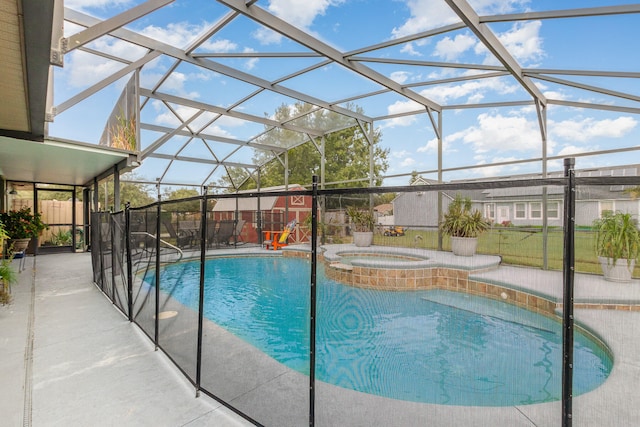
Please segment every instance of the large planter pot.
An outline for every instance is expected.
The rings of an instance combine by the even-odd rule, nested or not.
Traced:
[[[462,256],[473,256],[475,253],[477,245],[477,238],[461,237],[451,237],[451,245],[452,251],[455,255]]]
[[[633,260],[629,263],[627,259],[618,259],[616,263],[614,264],[612,259],[604,257],[598,257],[602,268],[605,280],[616,282],[625,282],[623,283],[631,282],[632,274],[635,264],[635,260]]]
[[[373,241],[373,232],[353,232],[353,241],[356,246],[361,247],[367,247],[372,245]]]
[[[22,256],[26,250],[31,240],[31,238],[25,238],[21,239],[9,239],[6,246],[12,250],[14,254],[19,252],[21,256]]]

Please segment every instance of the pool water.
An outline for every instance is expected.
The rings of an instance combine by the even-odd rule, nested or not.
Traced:
[[[353,288],[326,279],[320,267],[317,288],[316,379],[342,387],[390,398],[419,402],[454,405],[507,406],[555,401],[561,397],[561,325],[553,320],[499,301],[444,291],[394,292]],[[309,373],[309,262],[301,259],[273,257],[219,258],[206,261],[205,316],[285,365],[305,374]],[[588,392],[605,381],[612,367],[612,360],[600,346],[580,333],[576,333],[574,356],[574,396]],[[197,311],[199,262],[167,266],[161,273],[161,287],[182,303]]]

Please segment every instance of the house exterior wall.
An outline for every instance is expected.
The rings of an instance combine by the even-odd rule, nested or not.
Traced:
[[[591,226],[595,219],[601,218],[603,210],[607,210],[610,208],[614,211],[619,211],[632,214],[633,216],[637,218],[640,212],[640,200],[623,200],[606,199],[602,200],[576,201],[576,225],[581,226]]]
[[[438,202],[438,192],[422,192],[421,194],[417,193],[403,193],[397,196],[393,201],[394,225],[413,227],[437,227],[438,223],[438,214],[437,210]],[[448,205],[448,199],[443,198],[444,210]]]
[[[483,205],[483,215],[497,224],[501,224],[507,222],[514,226],[543,226],[542,211],[542,203],[540,199],[530,200],[523,199],[521,200],[486,202]],[[553,205],[554,209],[549,209],[549,216],[547,220],[548,226],[563,226],[563,200],[552,199],[548,201],[549,205]]]

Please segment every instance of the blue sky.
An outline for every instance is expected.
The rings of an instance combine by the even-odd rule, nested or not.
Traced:
[[[540,20],[488,24],[492,31],[507,47],[523,68],[639,72],[640,62],[635,46],[640,38],[640,14],[585,18]],[[260,0],[256,4],[344,53],[458,21],[444,2],[429,0],[305,0]],[[443,160],[445,169],[542,157],[537,115],[532,106],[446,110],[443,114]],[[558,156],[636,146],[640,140],[639,115],[627,112],[611,112],[552,105],[547,109],[548,129],[547,155]],[[127,26],[134,31],[184,49],[229,10],[224,6],[209,0],[179,0]],[[435,134],[425,113],[374,122],[383,132],[382,146],[389,148],[390,175],[433,170],[437,167]],[[374,58],[493,65],[500,65],[468,29],[463,29],[362,54]],[[183,62],[162,85],[160,91],[226,108],[256,90],[254,86]],[[124,78],[58,115],[50,126],[50,136],[96,143],[125,82]],[[308,52],[305,48],[244,17],[237,18],[198,48],[195,53],[288,52]],[[510,78],[488,78],[448,84],[415,86],[412,90],[443,105],[466,105],[478,102],[503,102],[529,99],[522,87]],[[286,81],[282,85],[332,102],[381,88],[334,63]],[[65,56],[65,68],[55,68],[55,106],[122,68],[123,63],[76,50]],[[319,62],[319,58],[214,58],[218,62],[266,80],[272,81]],[[502,1],[481,0],[469,2],[483,15],[608,6],[633,2],[581,1]],[[401,84],[431,81],[470,74],[467,69],[364,62],[366,66]],[[157,159],[146,162],[137,173],[152,181],[161,175],[168,181],[183,179],[195,183],[215,178],[210,166],[180,165]],[[548,99],[596,103],[637,108],[638,102],[536,79],[535,83]],[[419,105],[391,93],[354,101],[372,118],[421,109]],[[65,0],[66,7],[103,19],[113,16],[141,2],[121,0]],[[264,126],[228,117],[209,126],[206,132],[245,141],[263,132]],[[540,163],[457,170],[445,175],[445,180],[540,172]],[[239,106],[235,110],[258,116],[271,115],[276,107],[296,100],[267,90]],[[142,121],[174,128],[179,122],[174,113],[185,119],[195,111],[179,106],[172,112],[155,99],[143,109]],[[559,78],[640,96],[640,80],[556,75]],[[145,49],[111,37],[102,37],[88,46],[134,61],[142,56]],[[640,163],[640,156],[635,152],[577,158],[578,168]],[[145,66],[141,75],[141,87],[152,88],[174,61],[163,55]],[[161,148],[167,155],[182,148],[184,153],[210,159],[212,155],[199,140],[184,147],[187,138],[177,138]],[[227,159],[231,161],[249,161],[252,150],[242,149]],[[235,148],[216,143],[215,155],[224,158]],[[143,131],[143,149],[159,135]],[[386,185],[407,184],[407,176],[385,180]],[[68,22],[64,27],[67,37],[81,28]],[[561,161],[550,163],[550,169],[561,170]],[[206,124],[205,115],[193,122]]]

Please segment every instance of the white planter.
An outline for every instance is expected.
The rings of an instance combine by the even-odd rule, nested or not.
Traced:
[[[451,237],[451,247],[452,251],[455,255],[462,256],[473,256],[476,250],[477,244],[477,238],[459,237]]]
[[[353,241],[356,246],[361,247],[367,247],[372,245],[373,239],[373,232],[353,232]]]
[[[612,259],[604,257],[598,257],[602,268],[605,280],[616,282],[631,282],[632,274],[635,264],[635,260],[631,260],[630,264],[627,259],[618,259],[614,266],[614,264]]]

